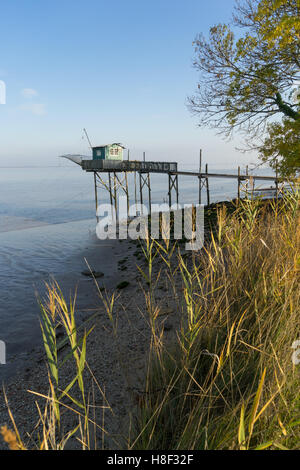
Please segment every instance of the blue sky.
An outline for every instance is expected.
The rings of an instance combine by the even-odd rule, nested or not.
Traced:
[[[82,128],[87,127],[93,146],[118,140],[131,149],[132,158],[139,159],[145,150],[149,160],[177,160],[185,166],[197,165],[199,149],[203,148],[204,158],[211,166],[228,167],[255,161],[255,156],[244,155],[234,151],[238,141],[228,143],[211,131],[197,127],[197,121],[187,110],[186,99],[197,87],[197,72],[192,68],[193,48],[192,43],[197,33],[206,33],[211,25],[230,20],[234,0],[126,0],[12,0],[1,4],[0,57],[0,79],[5,82],[7,91],[6,104],[0,106],[0,165],[57,164],[56,156],[65,153],[89,153],[87,143],[82,138]]]

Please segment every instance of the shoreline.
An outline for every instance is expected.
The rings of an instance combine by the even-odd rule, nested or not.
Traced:
[[[116,314],[120,317],[118,327],[120,334],[118,338],[119,344],[115,344],[111,324],[101,304],[94,279],[86,277],[79,273],[77,281],[78,289],[75,309],[78,327],[84,324],[88,326],[95,323],[95,328],[88,340],[87,362],[97,377],[98,381],[105,390],[110,407],[107,426],[110,436],[116,436],[120,431],[120,418],[127,414],[126,407],[128,403],[128,384],[132,379],[125,378],[120,366],[120,361],[125,356],[127,363],[131,354],[135,355],[140,348],[140,340],[135,335],[147,336],[147,325],[143,318],[135,312],[137,318],[130,318],[130,311],[129,304],[142,294],[136,280],[138,273],[136,266],[135,246],[134,242],[127,240],[109,240],[110,249],[107,257],[107,244],[103,241],[96,258],[94,248],[90,252],[94,262],[89,264],[96,270],[103,271],[104,276],[96,281],[100,287],[105,287],[109,296],[114,290],[118,297],[116,304]],[[35,403],[36,397],[26,391],[30,390],[47,394],[48,383],[45,351],[42,346],[24,354],[23,363],[23,370],[17,371],[15,375],[6,380],[4,385],[7,398],[18,427],[22,435],[33,430],[38,417]],[[66,275],[58,276],[56,280],[68,300],[67,292],[75,289],[74,276]],[[5,425],[12,428],[2,390],[0,392],[0,426]],[[66,363],[63,370],[63,380],[71,380],[73,365]],[[115,448],[114,439],[118,442],[121,437],[112,437],[103,445]],[[123,290],[119,290],[115,287],[124,280],[131,283]],[[100,261],[104,249],[106,254],[106,263]],[[119,262],[126,258],[126,272]],[[0,438],[0,450],[8,448]],[[134,356],[133,360],[135,372],[136,361]],[[121,350],[127,351],[122,356]],[[134,327],[137,331],[132,334]],[[143,347],[142,357],[145,351]],[[122,388],[124,393],[120,392]]]
[[[89,255],[94,260],[90,265],[96,271],[102,271],[105,275],[97,280],[98,285],[106,288],[108,296],[116,293],[114,316],[116,328],[112,326],[97,291],[94,280],[77,274],[80,280],[75,311],[79,326],[85,322],[87,329],[95,323],[95,327],[87,342],[87,361],[103,391],[95,398],[98,407],[102,409],[105,403],[105,429],[108,435],[99,439],[100,444],[103,448],[112,450],[126,448],[129,415],[135,416],[144,395],[144,381],[147,369],[151,331],[151,327],[146,309],[143,289],[148,289],[135,265],[145,266],[145,261],[137,248],[138,242],[131,240],[110,240],[106,243],[98,240],[98,244],[105,250],[106,264],[101,259],[100,251],[96,260],[93,249]],[[46,394],[49,386],[43,349],[41,347],[30,359],[32,364],[7,383],[5,387],[10,407],[20,432],[23,436],[34,429],[37,416],[35,403],[36,397],[25,391],[30,390]],[[167,287],[168,279],[162,275],[155,290],[155,299],[160,310],[157,327],[161,327],[166,342],[173,341],[180,326],[181,316],[177,302],[181,295],[182,285],[180,278],[176,280],[176,296]],[[216,205],[226,205],[229,210],[233,207],[234,203],[223,202],[206,209],[206,217],[205,231],[206,235],[210,223],[214,224]],[[73,276],[61,275],[57,280],[64,294],[71,288],[74,292],[75,283]],[[7,408],[1,391],[0,418],[0,426],[6,424],[11,428]],[[66,363],[62,372],[62,379],[68,383],[72,378],[72,366]],[[164,265],[159,259],[152,268],[155,276]],[[125,280],[130,284],[123,290],[116,289],[117,284]],[[65,421],[68,426],[74,425],[74,416],[69,416]],[[8,448],[0,439],[0,449]],[[69,446],[76,448],[76,443],[72,441]],[[112,248],[107,253],[107,244]]]
[[[78,318],[86,316],[85,310],[94,307],[96,297],[88,286],[91,280],[82,275],[82,271],[88,269],[85,258],[92,268],[104,271],[105,275],[101,281],[106,286],[115,285],[119,277],[116,259],[118,255],[117,245],[112,241],[99,241],[89,228],[92,222],[88,219],[86,228],[82,231],[85,221],[67,223],[59,225],[60,232],[56,230],[57,225],[41,226],[14,232],[17,242],[17,251],[15,255],[12,250],[13,243],[9,238],[3,252],[3,262],[8,263],[1,275],[1,285],[4,290],[5,297],[1,307],[2,323],[0,339],[6,343],[6,364],[0,366],[0,382],[9,380],[25,366],[34,351],[42,347],[39,322],[39,311],[38,298],[43,298],[46,292],[45,284],[50,283],[55,279],[60,285],[67,299],[77,290]],[[56,238],[48,245],[47,232],[57,233]],[[79,240],[81,235],[72,238],[72,231],[82,232],[82,244]],[[22,250],[22,238],[26,233],[26,239],[24,245],[24,261]],[[76,244],[72,243],[73,238],[77,239]],[[7,276],[9,284],[7,288],[6,283]]]
[[[151,327],[146,309],[143,289],[147,285],[142,279],[137,266],[144,266],[145,262],[137,241],[129,240],[110,240],[111,249],[106,266],[110,265],[110,271],[100,264],[100,253],[97,260],[93,258],[92,268],[98,271],[103,271],[104,276],[96,280],[100,288],[105,286],[108,296],[114,292],[116,296],[114,312],[117,329],[113,328],[97,291],[94,279],[81,276],[75,310],[78,328],[84,324],[88,330],[94,324],[94,329],[87,341],[87,363],[95,375],[103,393],[96,396],[96,402],[99,406],[103,405],[103,394],[106,396],[105,429],[107,436],[98,438],[102,448],[114,450],[126,447],[129,417],[136,414],[144,392],[144,379],[146,374],[151,336]],[[5,389],[9,405],[21,435],[33,431],[38,416],[35,403],[36,397],[26,390],[30,390],[46,394],[49,387],[45,354],[42,347],[27,355],[27,359],[32,363],[5,383]],[[180,324],[180,317],[177,313],[176,300],[166,286],[167,279],[162,276],[156,291],[156,298],[161,310],[159,324],[163,329],[167,341],[175,336]],[[5,425],[12,428],[2,390],[0,392],[0,426]],[[74,293],[74,279],[70,276],[61,276],[56,279],[64,294],[71,287]],[[66,362],[62,372],[62,380],[68,383],[72,378],[73,366]],[[123,289],[117,289],[117,285],[125,280],[130,284]],[[71,426],[75,417],[71,415],[65,419],[65,423]],[[154,274],[161,269],[160,261],[154,267]],[[69,442],[70,448],[78,448],[77,442]],[[0,441],[0,449],[7,449],[5,443]],[[103,248],[106,242],[99,243]]]

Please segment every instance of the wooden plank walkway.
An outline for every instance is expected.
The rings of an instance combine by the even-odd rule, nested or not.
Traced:
[[[173,199],[178,205],[179,199],[179,190],[178,177],[180,176],[197,178],[199,187],[199,199],[198,203],[202,205],[202,190],[204,189],[206,193],[206,204],[210,206],[210,190],[209,179],[233,179],[237,181],[237,199],[240,200],[243,194],[249,195],[260,192],[265,193],[272,191],[278,198],[285,184],[288,180],[291,184],[297,180],[295,179],[286,180],[278,175],[257,175],[249,174],[248,168],[245,175],[241,173],[241,168],[238,167],[237,173],[221,173],[209,172],[207,163],[205,166],[205,172],[202,171],[201,156],[200,159],[199,171],[184,171],[178,170],[178,166],[176,162],[153,162],[139,161],[118,161],[82,160],[81,165],[82,169],[88,172],[94,173],[95,196],[96,210],[99,204],[98,193],[97,189],[101,187],[109,192],[111,204],[114,206],[117,214],[118,203],[117,202],[119,189],[123,191],[127,198],[127,205],[129,209],[129,191],[127,173],[135,173],[134,183],[135,205],[137,205],[137,181],[136,174],[139,174],[139,202],[143,208],[144,200],[143,191],[144,187],[148,193],[148,204],[151,213],[151,181],[150,174],[166,174],[168,177],[168,191],[169,207],[171,207]],[[267,188],[256,188],[254,184],[258,181],[267,181],[274,182],[275,187]],[[104,182],[103,175],[104,173],[108,175],[108,182]],[[119,174],[124,173],[124,178]],[[175,197],[172,196],[175,191]]]
[[[283,181],[283,179],[274,175],[273,176],[251,175],[252,174],[244,175],[234,174],[212,173],[203,173],[188,171],[177,171],[175,172],[171,172],[169,173],[174,174],[186,176],[192,176],[200,178],[225,178],[234,179],[247,180],[251,179],[251,178],[256,180],[275,181]]]

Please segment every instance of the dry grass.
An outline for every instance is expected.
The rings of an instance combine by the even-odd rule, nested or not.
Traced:
[[[131,449],[262,449],[296,449],[300,447],[299,369],[292,363],[292,343],[299,338],[300,316],[300,233],[299,190],[281,200],[267,205],[259,201],[243,201],[233,215],[227,216],[225,207],[219,210],[217,227],[212,234],[210,241],[200,255],[193,257],[189,263],[178,253],[177,268],[180,272],[184,287],[181,301],[182,327],[176,344],[165,347],[160,333],[153,341],[151,364],[145,391],[146,398],[141,409],[137,429],[131,440]],[[166,261],[166,248],[157,244],[158,252]],[[171,280],[175,269],[167,261],[166,265]],[[149,314],[156,309],[152,304]]]

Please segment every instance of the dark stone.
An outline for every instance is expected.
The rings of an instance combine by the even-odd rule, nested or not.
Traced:
[[[118,289],[123,289],[127,287],[127,285],[128,287],[130,283],[128,281],[124,281],[120,283],[116,286]]]
[[[173,329],[173,328],[172,324],[168,323],[164,323],[163,328],[165,332],[167,332]]]
[[[104,276],[104,273],[100,272],[101,271],[97,271],[91,270],[93,271],[87,270],[83,271],[82,270],[81,274],[88,277],[100,278]]]

